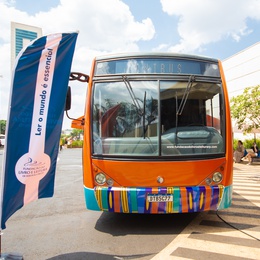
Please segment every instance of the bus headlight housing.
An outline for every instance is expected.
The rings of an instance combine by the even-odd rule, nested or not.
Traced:
[[[214,171],[203,180],[199,185],[204,185],[211,186],[218,185],[223,181],[224,175],[223,176],[224,172],[224,167],[222,164],[219,168]]]
[[[106,180],[106,178],[105,174],[104,174],[101,172],[99,173],[95,176],[95,180],[97,184],[101,185],[105,184]]]
[[[212,177],[212,180],[216,183],[220,183],[222,181],[223,177],[221,173],[219,172],[215,172]]]

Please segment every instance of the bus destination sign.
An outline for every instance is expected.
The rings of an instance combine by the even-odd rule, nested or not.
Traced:
[[[187,74],[208,76],[219,77],[220,75],[219,71],[218,64],[213,62],[205,61],[179,59],[159,58],[133,58],[129,59],[124,59],[100,61],[97,62],[95,72],[95,76],[121,74],[183,74]]]

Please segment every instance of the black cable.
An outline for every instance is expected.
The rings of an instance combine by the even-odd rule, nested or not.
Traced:
[[[258,238],[251,235],[245,232],[229,223],[222,218],[218,213],[218,211],[216,211],[216,214],[220,220],[222,220],[224,223],[233,228],[250,237],[258,241],[260,241],[260,239],[258,239]]]

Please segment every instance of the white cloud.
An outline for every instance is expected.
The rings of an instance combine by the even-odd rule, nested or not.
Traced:
[[[51,11],[47,13],[38,13],[34,18],[34,24],[42,28],[48,33],[55,31],[72,31],[79,30],[80,32],[78,41],[89,48],[97,50],[104,50],[109,51],[138,49],[136,42],[143,40],[150,40],[154,35],[154,28],[151,20],[147,18],[141,22],[136,22],[127,5],[118,0],[98,0],[100,1],[84,0],[61,0],[61,4],[56,8],[51,9]]]
[[[228,0],[230,1],[222,0],[187,0],[183,1],[169,0],[160,0],[162,5],[163,11],[169,15],[178,16],[179,18],[178,25],[178,32],[181,38],[178,44],[169,48],[170,51],[185,52],[191,52],[195,50],[199,50],[207,44],[219,41],[224,38],[231,37],[236,41],[240,41],[241,37],[249,34],[253,31],[247,27],[247,19],[250,18],[260,20],[260,1],[256,0]]]
[[[96,1],[90,0],[60,0],[60,4],[56,7],[47,12],[40,12],[34,15],[29,15],[25,12],[15,9],[15,1],[10,2],[4,0],[0,0],[0,11],[1,9],[0,24],[1,31],[0,38],[0,65],[1,69],[0,74],[4,76],[0,78],[1,92],[1,111],[0,118],[7,113],[7,105],[8,107],[7,97],[9,93],[11,75],[10,70],[10,21],[36,26],[42,28],[43,34],[47,34],[59,32],[79,31],[79,33],[71,70],[83,72],[87,74],[89,73],[92,60],[95,56],[111,52],[115,52],[138,51],[138,41],[146,41],[152,39],[155,34],[154,26],[150,18],[146,18],[140,22],[135,20],[128,6],[119,0],[100,0]]]
[[[158,52],[162,51],[162,52],[168,49],[169,48],[169,44],[161,44],[155,48],[153,48],[153,51]]]

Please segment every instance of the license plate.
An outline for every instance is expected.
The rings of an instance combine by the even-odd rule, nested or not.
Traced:
[[[168,202],[173,201],[173,196],[168,194],[162,194],[164,195],[158,194],[148,194],[147,197],[148,202]]]

